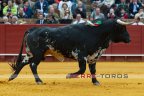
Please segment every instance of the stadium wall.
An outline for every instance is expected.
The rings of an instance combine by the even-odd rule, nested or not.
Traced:
[[[101,61],[144,61],[144,26],[127,26],[127,28],[130,34],[132,40],[130,44],[125,44],[121,43],[115,44],[111,44],[110,46],[100,60]],[[9,61],[15,56],[19,53],[19,49],[21,45],[22,37],[23,39],[24,32],[30,28],[35,26],[36,27],[46,26],[53,27],[66,26],[62,24],[57,25],[53,24],[50,25],[0,25],[0,61]],[[48,61],[58,61],[52,57],[53,56],[49,56],[45,59]],[[65,60],[67,61],[71,61],[73,60],[67,59]]]

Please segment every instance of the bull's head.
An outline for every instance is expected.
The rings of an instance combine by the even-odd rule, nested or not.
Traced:
[[[112,34],[112,38],[111,39],[113,40],[111,41],[116,43],[121,42],[128,43],[132,40],[130,40],[130,36],[126,28],[126,25],[129,25],[133,23],[134,22],[128,22],[130,23],[122,21],[119,19],[117,19],[115,24],[114,27],[115,25],[114,30],[115,30]]]

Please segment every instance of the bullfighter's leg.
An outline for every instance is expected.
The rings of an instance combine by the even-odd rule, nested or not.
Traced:
[[[73,73],[69,73],[66,77],[67,78],[77,78],[79,76],[77,75],[83,74],[84,74],[84,73],[86,69],[86,62],[84,58],[80,58],[82,59],[78,59],[79,63],[79,70],[77,72]]]
[[[100,85],[100,84],[96,78],[96,63],[92,64],[89,64],[89,69],[92,76],[92,83],[95,85]]]
[[[37,68],[41,60],[41,58],[39,57],[35,58],[34,58],[30,64],[30,67],[35,79],[36,83],[39,84],[43,84],[42,80],[40,79],[37,72]]]

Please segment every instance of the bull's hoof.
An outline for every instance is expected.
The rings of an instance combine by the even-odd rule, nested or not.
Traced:
[[[95,84],[93,85],[100,86],[100,84],[98,81],[92,84]]]
[[[71,78],[71,74],[67,74],[66,77],[66,79],[70,79]]]
[[[11,81],[17,77],[17,76],[18,75],[14,74],[12,75],[11,75],[8,81]]]
[[[11,80],[15,79],[10,77],[8,80],[9,81],[13,81]]]
[[[35,83],[38,85],[44,85],[46,84],[40,81],[39,81]]]
[[[73,74],[69,73],[68,75],[67,73],[66,79],[74,78],[78,78],[78,74]]]

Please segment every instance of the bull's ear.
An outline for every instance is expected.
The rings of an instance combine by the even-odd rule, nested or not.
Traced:
[[[134,23],[135,22],[125,22],[119,19],[118,18],[116,22],[121,25],[130,25]]]

